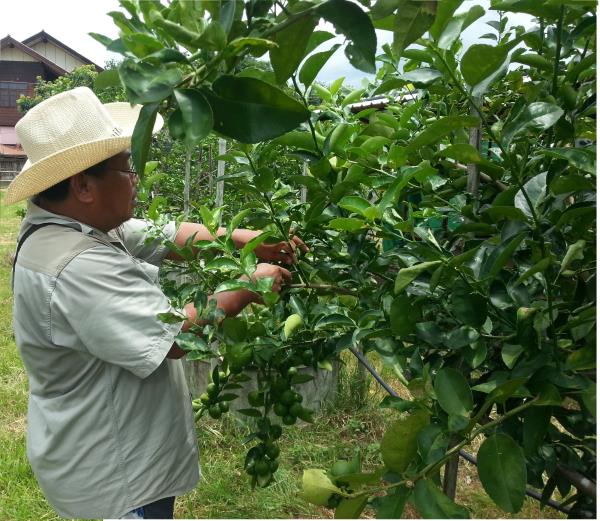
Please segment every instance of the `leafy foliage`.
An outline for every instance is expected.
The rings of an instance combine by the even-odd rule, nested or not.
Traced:
[[[185,284],[168,283],[165,288],[178,307],[189,302],[214,323],[186,341],[192,359],[223,356],[223,364],[196,405],[199,415],[221,416],[248,373],[256,375],[258,387],[241,413],[257,420],[245,466],[254,485],[267,486],[275,477],[280,426],[312,418],[293,386],[300,381],[297,366],[327,367],[340,351],[353,347],[375,352],[400,375],[413,400],[385,402],[392,415],[401,414],[381,442],[383,466],[375,473],[361,473],[360,461],[345,473],[307,470],[305,498],[335,508],[337,517],[357,516],[369,504],[381,516],[401,516],[408,501],[425,517],[467,517],[468,512],[439,491],[442,465],[480,433],[489,437],[480,448],[478,470],[489,497],[509,513],[520,510],[527,484],[542,490],[545,501],[557,490],[570,504],[574,515],[595,511],[595,501],[580,484],[595,477],[595,152],[595,6],[590,2],[492,1],[499,15],[486,38],[495,44],[476,44],[461,54],[460,33],[482,14],[480,8],[458,13],[462,1],[416,2],[365,1],[346,12],[343,0],[322,2],[287,2],[284,9],[272,2],[170,2],[121,2],[128,12],[112,14],[123,35],[107,44],[127,57],[119,74],[130,96],[168,112],[173,137],[197,141],[208,131],[212,110],[213,130],[240,141],[227,155],[242,183],[235,186],[245,195],[233,222],[265,231],[240,251],[234,251],[230,233],[198,246],[203,260],[196,258],[190,245],[178,250],[187,260]],[[322,17],[347,37],[346,56],[360,70],[370,70],[375,60],[371,36],[374,27],[394,32],[394,45],[384,45],[375,81],[356,91],[342,90],[343,79],[325,87],[313,81],[331,53],[315,53],[316,42],[327,42],[320,31],[307,35]],[[281,297],[269,293],[269,284],[250,286],[237,277],[251,274],[257,259],[254,250],[261,242],[287,240],[290,227],[299,231],[311,250],[295,267],[295,284]],[[219,326],[220,313],[206,304],[207,292],[248,286],[262,294],[265,304]],[[245,55],[268,53],[275,73],[235,71]],[[525,12],[539,18],[537,28],[509,27],[503,11]],[[354,112],[353,103],[368,95],[391,93],[385,107]],[[197,206],[205,225],[214,231],[221,211]],[[243,124],[233,125],[235,114],[244,114]],[[174,55],[177,43],[189,52]],[[294,92],[283,85],[291,76]]]

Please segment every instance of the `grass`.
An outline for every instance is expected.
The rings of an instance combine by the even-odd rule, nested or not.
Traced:
[[[365,471],[379,464],[378,444],[387,424],[394,419],[389,412],[376,407],[385,394],[369,376],[364,381],[352,358],[348,353],[346,369],[341,372],[340,393],[335,407],[322,413],[314,424],[297,425],[286,429],[281,441],[280,466],[275,484],[266,489],[252,490],[242,467],[246,450],[241,441],[250,430],[230,415],[221,420],[202,419],[198,426],[202,478],[196,490],[178,499],[176,506],[176,518],[333,518],[333,511],[306,503],[299,496],[302,471],[307,468],[330,468],[334,460],[351,458],[356,448],[362,448]],[[2,420],[0,427],[0,519],[19,521],[59,519],[42,495],[29,466],[25,453],[25,440],[27,397],[27,378],[15,346],[11,326],[10,262],[20,221],[17,210],[23,206],[2,207],[2,191],[0,191],[0,408]],[[548,518],[565,516],[551,509],[540,510],[538,503],[528,498],[519,514],[511,515],[499,509],[483,491],[474,466],[461,461],[457,497],[457,501],[468,508],[474,518]],[[357,407],[356,386],[362,381],[366,382],[367,396],[361,406]],[[405,392],[390,372],[383,370],[384,377],[400,392]],[[408,505],[403,515],[409,518],[418,518],[418,513]],[[374,511],[366,509],[362,517],[374,517]],[[476,452],[477,447],[471,447],[470,452]]]

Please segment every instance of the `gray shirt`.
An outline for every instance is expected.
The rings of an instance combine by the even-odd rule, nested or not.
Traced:
[[[15,272],[13,325],[17,345],[29,378],[27,453],[34,473],[47,499],[62,517],[116,518],[135,508],[168,496],[179,495],[195,487],[199,478],[198,456],[193,413],[181,361],[165,359],[182,324],[165,324],[156,315],[173,310],[158,285],[158,267],[168,252],[158,240],[148,241],[148,223],[133,219],[108,234],[66,217],[50,213],[30,202],[20,234],[34,224],[50,222],[73,227],[49,226],[38,230],[26,240],[19,254]],[[171,241],[175,235],[175,224],[171,223],[162,230]]]

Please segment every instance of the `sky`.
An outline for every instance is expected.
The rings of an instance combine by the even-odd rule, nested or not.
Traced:
[[[119,9],[118,0],[22,0],[15,1],[2,0],[2,13],[0,17],[0,39],[8,34],[20,41],[43,30],[100,66],[110,59],[120,58],[120,55],[108,52],[103,46],[88,35],[89,32],[96,32],[114,38],[118,37],[118,29],[106,13]],[[349,65],[341,47],[323,69],[317,78],[319,82],[328,83],[341,76],[346,78],[345,83],[359,85],[365,74]],[[488,11],[485,16],[476,22],[463,33],[465,48],[476,42],[479,36],[491,30],[485,21],[497,19],[497,11]],[[509,15],[510,25],[521,24],[529,27],[532,22],[530,17],[523,15]],[[489,7],[489,0],[466,0],[458,12],[462,12],[477,4]],[[377,31],[379,51],[382,44],[391,41],[391,33],[386,31]],[[328,49],[337,40],[329,40],[318,51]]]

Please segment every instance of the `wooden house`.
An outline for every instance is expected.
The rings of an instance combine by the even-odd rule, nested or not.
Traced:
[[[50,81],[70,72],[74,69],[83,65],[94,65],[100,73],[103,69],[44,31],[42,31],[20,42],[9,35],[0,40],[0,186],[7,185],[21,169],[26,159],[17,137],[14,127],[22,115],[17,108],[16,101],[21,94],[32,95],[37,76]]]

